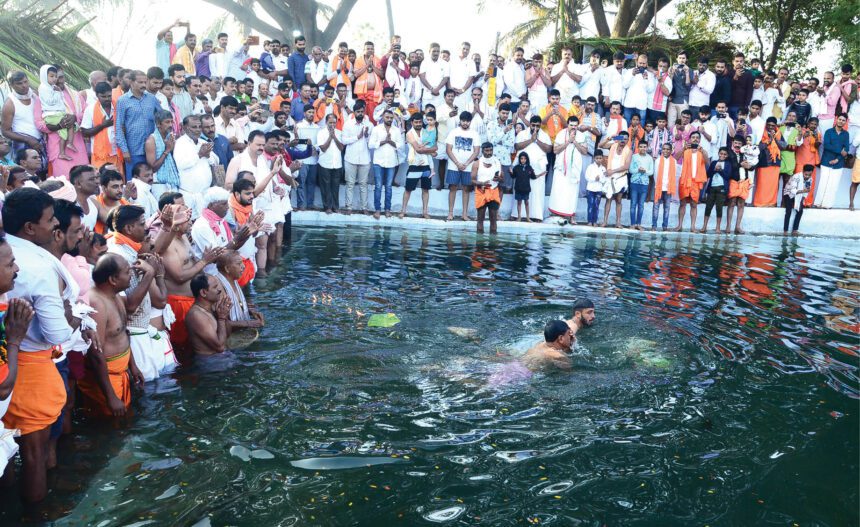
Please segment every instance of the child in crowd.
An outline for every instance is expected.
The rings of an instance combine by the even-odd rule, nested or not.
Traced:
[[[745,139],[746,143],[741,149],[742,158],[741,162],[746,161],[750,166],[749,170],[741,166],[740,169],[740,181],[744,181],[752,177],[755,172],[755,167],[759,160],[760,151],[759,146],[753,143],[753,139],[751,135],[747,135]]]
[[[582,121],[582,117],[584,113],[584,109],[582,106],[582,101],[580,95],[574,95],[572,98],[572,103],[568,111],[568,116],[575,116]]]
[[[799,226],[804,210],[804,197],[811,191],[812,177],[815,165],[807,164],[802,167],[802,171],[792,175],[785,187],[783,193],[783,205],[785,209],[784,224],[784,235],[789,235],[788,230],[792,212],[793,210],[795,214],[791,234],[798,235]]]
[[[518,157],[518,162],[511,173],[514,181],[514,195],[517,205],[517,216],[515,221],[523,221],[530,222],[529,201],[529,197],[531,190],[530,180],[536,179],[535,172],[531,166],[528,154],[522,151]],[[526,215],[524,219],[521,214],[522,203],[525,203],[525,207]]]
[[[749,111],[748,107],[741,107],[738,111],[738,118],[736,130],[736,135],[740,135],[746,138],[748,136],[752,134],[752,128],[749,122]]]
[[[754,76],[753,83],[753,91],[751,100],[756,101],[754,100],[762,101],[764,100],[765,90],[764,85],[764,80],[763,76],[759,75],[760,76]]]
[[[598,149],[595,151],[592,164],[588,166],[585,173],[588,209],[587,210],[587,225],[593,227],[597,225],[599,206],[603,192],[603,187],[606,177],[605,158],[602,150]]]
[[[421,136],[421,141],[424,146],[430,148],[436,146],[438,139],[438,133],[436,123],[436,116],[434,111],[429,113],[425,114],[424,125]],[[430,177],[432,178],[435,174],[435,168],[431,158],[429,163],[430,171]]]
[[[57,85],[58,69],[54,66],[46,65],[41,68],[40,75],[40,84],[38,89],[39,97],[42,107],[42,117],[47,124],[58,126],[67,113],[63,92]],[[66,154],[67,149],[77,153],[77,149],[72,144],[75,130],[75,125],[73,124],[67,128],[60,128],[57,132],[59,139],[59,159],[71,161],[71,157]]]

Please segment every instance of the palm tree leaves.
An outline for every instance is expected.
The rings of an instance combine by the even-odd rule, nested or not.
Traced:
[[[33,82],[38,82],[38,72],[41,65],[47,63],[62,65],[70,85],[77,87],[88,86],[88,75],[93,70],[106,68],[111,65],[109,60],[79,38],[78,34],[90,21],[72,22],[73,9],[65,8],[65,2],[61,2],[52,10],[43,10],[34,6],[23,8],[15,8],[7,1],[0,1],[0,76],[5,77],[10,70],[24,70]]]

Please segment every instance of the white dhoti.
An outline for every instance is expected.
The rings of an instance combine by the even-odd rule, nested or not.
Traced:
[[[843,168],[830,168],[823,164],[819,168],[819,179],[816,186],[816,193],[814,205],[819,207],[828,209],[833,207],[836,197],[837,191],[840,185],[843,173]]]
[[[542,176],[531,181],[531,192],[529,196],[529,207],[530,219],[541,221],[544,219],[546,176]]]
[[[159,378],[165,359],[164,346],[159,339],[155,340],[159,333],[156,329],[149,325],[146,329],[129,327],[130,341],[130,347],[135,364],[142,374],[146,382]]]

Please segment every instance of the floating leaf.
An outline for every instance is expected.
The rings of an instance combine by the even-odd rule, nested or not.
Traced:
[[[396,315],[392,313],[388,313],[384,314],[375,314],[371,316],[368,320],[367,327],[379,327],[386,328],[391,327],[399,323],[400,319]]]

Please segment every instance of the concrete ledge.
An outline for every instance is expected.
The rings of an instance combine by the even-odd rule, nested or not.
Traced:
[[[421,213],[421,196],[420,189],[412,193],[407,209],[407,219],[401,220],[396,216],[400,212],[404,188],[394,187],[392,199],[392,211],[395,217],[376,220],[371,216],[358,214],[326,214],[315,211],[293,212],[293,223],[298,225],[357,224],[368,224],[392,226],[403,225],[422,225],[428,228],[441,228],[455,230],[475,230],[475,222],[456,220],[449,222],[443,221],[448,212],[448,190],[430,190],[429,210],[434,219],[426,220],[419,217]],[[800,235],[808,235],[847,238],[860,238],[860,211],[849,211],[845,209],[805,209],[800,226]],[[761,234],[782,235],[784,208],[757,208],[746,206],[742,226],[747,234]],[[584,226],[559,225],[560,218],[550,216],[546,211],[544,223],[526,223],[503,221],[499,223],[499,230],[505,232],[517,232],[530,231],[553,232],[575,229],[587,232],[596,229]],[[504,195],[499,216],[506,221],[510,216],[511,208],[516,206],[512,195]],[[587,210],[587,201],[582,197],[578,203],[576,221],[581,224],[585,221]],[[645,203],[642,225],[647,228],[651,227],[652,203]],[[629,200],[622,200],[622,225],[630,225]],[[669,229],[677,227],[677,203],[672,203],[670,208]],[[698,207],[697,229],[701,227],[705,206],[701,203]],[[469,195],[469,216],[475,219],[474,194]],[[458,193],[455,203],[455,218],[459,217],[462,193]],[[368,199],[369,210],[373,210],[373,187],[369,186]],[[345,204],[345,187],[341,186],[340,205]],[[356,188],[352,207],[358,207],[358,192]],[[603,231],[610,230],[630,233],[629,229],[604,229],[597,229]],[[712,234],[716,223],[713,216],[709,226]],[[689,213],[685,219],[685,230],[689,230]],[[610,223],[614,222],[614,205],[610,217]],[[319,194],[315,203],[321,205]],[[599,212],[602,221],[603,208]]]

